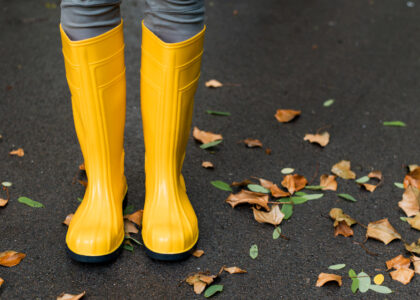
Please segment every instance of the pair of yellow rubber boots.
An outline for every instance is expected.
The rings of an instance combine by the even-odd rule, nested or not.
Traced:
[[[127,193],[127,185],[124,173],[124,154],[123,143],[126,103],[126,87],[124,55],[123,22],[119,26],[97,37],[79,41],[71,41],[61,27],[61,33],[67,80],[72,94],[72,105],[76,130],[85,162],[88,184],[84,198],[72,219],[67,232],[66,242],[69,254],[73,259],[83,262],[103,262],[114,259],[118,254],[125,237],[123,217],[123,201]],[[141,105],[146,156],[145,161],[146,185],[146,194],[142,227],[143,241],[149,255],[153,258],[163,260],[178,260],[187,257],[198,240],[198,228],[197,219],[187,195],[184,181],[181,172],[191,125],[194,97],[199,77],[205,29],[190,39],[179,43],[164,43],[143,24],[142,30],[141,77]]]

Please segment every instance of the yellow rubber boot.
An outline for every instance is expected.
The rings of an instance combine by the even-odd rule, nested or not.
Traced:
[[[124,239],[124,231],[122,207],[123,201],[127,191],[127,186],[124,174],[124,158],[123,141],[125,121],[126,99],[126,87],[124,57],[123,27],[122,22],[119,26],[97,37],[79,41],[71,41],[60,26],[67,80],[72,96],[72,106],[76,131],[84,158],[88,182],[84,198],[72,219],[68,229],[66,241],[70,256],[77,261],[86,262],[104,262],[115,258],[118,254]]]
[[[200,74],[201,59],[203,51],[204,29],[192,38],[179,43],[165,43],[150,31],[143,23],[142,28],[141,87],[141,105],[146,156],[145,161],[146,185],[146,195],[142,228],[142,237],[148,253],[152,258],[163,260],[178,260],[188,257],[190,251],[197,242],[199,233],[196,215],[186,193],[185,184],[181,174],[182,166],[190,131],[193,109],[194,96]]]

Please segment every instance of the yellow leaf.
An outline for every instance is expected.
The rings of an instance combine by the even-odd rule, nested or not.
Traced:
[[[380,274],[377,274],[374,278],[374,283],[377,285],[381,285],[383,283],[384,279],[384,275]]]

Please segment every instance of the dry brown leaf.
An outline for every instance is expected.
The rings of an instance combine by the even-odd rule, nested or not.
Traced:
[[[404,284],[405,285],[409,283],[413,277],[415,272],[414,271],[414,270],[407,268],[401,268],[394,271],[390,272],[390,277],[391,275],[392,279],[400,282]]]
[[[71,221],[73,216],[74,216],[73,212],[72,214],[67,215],[65,219],[62,223],[68,226],[69,226],[69,225]]]
[[[223,267],[223,270],[229,273],[230,274],[236,274],[243,273],[247,273],[247,271],[235,266],[233,267]]]
[[[218,88],[223,86],[223,84],[217,80],[213,79],[210,80],[205,83],[206,88],[207,87],[212,88]]]
[[[265,151],[265,152],[267,155],[271,155],[272,150],[270,148],[266,148]]]
[[[230,194],[226,201],[228,203],[234,208],[237,205],[245,203],[251,204],[255,204],[265,208],[268,212],[270,209],[268,203],[269,196],[267,194],[259,193],[254,192],[246,190],[242,190],[238,193],[234,194]]]
[[[337,187],[336,176],[332,175],[324,174],[320,176],[320,186],[324,187],[321,189],[324,190],[329,190],[336,191],[337,189]]]
[[[9,200],[5,199],[0,198],[0,207],[2,207],[7,206],[5,205],[9,202],[7,201]]]
[[[77,295],[68,294],[66,293],[62,293],[59,297],[58,295],[57,300],[78,300],[82,298],[86,293],[85,291]]]
[[[24,156],[24,152],[23,148],[18,148],[17,150],[13,150],[9,152],[10,155],[14,155],[17,156],[22,157]]]
[[[301,111],[300,110],[282,109],[278,109],[276,112],[275,116],[278,121],[284,123],[286,123],[292,121],[295,117],[300,115],[301,113]]]
[[[252,184],[252,181],[248,179],[246,179],[240,182],[234,182],[229,186],[236,187],[247,186],[248,184]]]
[[[379,186],[371,184],[365,183],[359,183],[359,185],[363,186],[367,191],[372,192]]]
[[[354,232],[348,224],[344,221],[339,221],[337,226],[335,227],[334,232],[334,236],[343,235],[341,236],[348,237],[353,236]]]
[[[397,239],[401,239],[401,235],[394,229],[390,223],[387,218],[386,219],[382,219],[368,224],[368,228],[366,233],[366,237],[376,239],[381,241],[385,244],[389,244],[392,240]]]
[[[213,162],[212,164],[210,161],[203,161],[202,163],[202,167],[207,168],[214,168]]]
[[[192,254],[194,256],[198,258],[201,257],[204,253],[204,251],[202,250],[197,250],[199,249],[195,250]]]
[[[208,275],[208,273],[200,272],[198,272],[186,278],[186,282],[190,285],[194,285],[194,291],[196,294],[200,294],[205,290],[206,286],[213,282],[216,277],[215,275]]]
[[[126,219],[124,221],[124,230],[126,234],[128,234],[132,233],[137,234],[139,230],[137,228],[135,225],[135,224],[130,221]]]
[[[143,210],[139,210],[131,214],[127,215],[124,216],[124,218],[139,226],[141,226],[143,214]]]
[[[15,251],[9,250],[8,251],[2,252],[0,252],[0,264],[1,266],[12,267],[18,265],[21,261],[21,260],[25,258],[27,256],[23,253],[19,253]]]
[[[418,257],[414,255],[413,254],[410,258],[411,262],[412,262],[414,267],[415,273],[420,274],[420,257]]]
[[[193,137],[197,140],[201,141],[204,145],[205,144],[218,140],[222,140],[223,139],[222,135],[209,132],[203,131],[199,129],[195,126],[193,130]]]
[[[330,135],[328,132],[324,132],[320,134],[306,134],[304,138],[305,142],[306,141],[308,140],[311,143],[316,143],[323,147],[324,147],[329,143]]]
[[[420,213],[419,213],[413,218],[407,218],[406,220],[410,225],[411,227],[415,229],[420,230]]]
[[[0,276],[0,287],[3,285],[4,281]]]
[[[418,189],[420,189],[420,167],[418,167],[411,171],[405,176],[403,184],[404,184],[404,188],[406,188],[410,185],[415,187]]]
[[[420,210],[420,190],[415,187],[410,185],[411,186],[408,186],[403,194],[403,198],[399,203],[398,201],[398,206],[405,212],[408,217],[415,216]]]
[[[243,141],[247,147],[251,147],[249,148],[256,147],[261,147],[262,149],[263,145],[262,142],[257,139],[254,139],[248,138],[244,140]]]
[[[399,255],[390,260],[386,261],[386,265],[388,270],[392,269],[392,268],[396,269],[405,268],[409,268],[411,263],[409,258],[405,258],[403,255]]]
[[[350,161],[343,160],[333,166],[331,170],[332,172],[333,173],[339,177],[345,179],[354,179],[356,178],[356,174],[352,171],[350,170],[351,166],[351,165]]]
[[[286,175],[281,183],[283,187],[287,188],[290,194],[294,194],[295,192],[300,190],[304,188],[307,184],[308,183],[305,177],[302,176],[297,174],[292,174],[294,175]]]
[[[284,191],[280,189],[277,185],[272,182],[268,180],[262,179],[264,178],[259,178],[260,183],[264,188],[269,189],[273,197],[277,198],[281,197],[285,197],[290,196],[290,193]]]
[[[358,222],[349,216],[350,215],[344,214],[344,213],[342,209],[338,208],[334,208],[330,210],[329,214],[331,218],[335,221],[334,223],[334,227],[338,226],[339,224],[339,222],[344,221],[348,226],[352,226],[352,225],[357,223]]]
[[[79,170],[83,171],[87,170],[85,168],[85,163],[81,163],[83,164],[79,165]]]
[[[420,255],[420,239],[416,242],[418,243],[414,242],[409,245],[410,244],[405,244],[405,247],[407,251],[418,254]]]
[[[258,210],[253,207],[253,211],[255,220],[260,223],[267,223],[275,225],[279,225],[282,221],[285,215],[280,211],[279,205],[274,205],[270,211],[266,212]]]
[[[367,176],[370,178],[375,178],[381,181],[383,177],[382,174],[382,172],[377,170],[370,172]]]
[[[318,279],[316,283],[316,287],[321,287],[326,283],[332,281],[336,281],[340,287],[342,284],[342,277],[338,275],[326,273],[320,273],[318,277]]]

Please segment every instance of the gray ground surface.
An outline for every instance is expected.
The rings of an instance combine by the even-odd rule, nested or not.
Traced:
[[[61,223],[66,215],[75,211],[84,188],[71,182],[82,159],[75,134],[61,51],[58,27],[60,9],[47,9],[44,1],[0,0],[0,132],[3,136],[0,146],[0,181],[13,181],[12,199],[6,208],[0,209],[0,251],[11,249],[26,253],[27,257],[17,267],[0,269],[0,275],[6,282],[0,289],[0,299],[53,299],[62,292],[87,292],[85,299],[199,299],[188,285],[178,283],[190,272],[207,269],[214,273],[223,265],[236,265],[249,270],[245,275],[224,275],[220,281],[226,289],[216,297],[223,299],[345,299],[349,298],[370,299],[415,299],[419,297],[420,277],[416,277],[406,287],[387,276],[384,285],[391,287],[396,293],[385,297],[372,292],[352,296],[349,279],[345,278],[341,289],[334,284],[323,288],[315,288],[316,277],[331,264],[345,263],[356,270],[376,275],[376,268],[384,269],[386,260],[404,252],[402,243],[395,241],[386,246],[376,241],[368,241],[365,246],[380,256],[371,256],[352,241],[364,241],[364,229],[356,225],[354,238],[333,237],[331,220],[324,217],[332,207],[340,207],[364,224],[387,217],[407,241],[416,241],[420,234],[398,219],[403,215],[397,205],[403,192],[392,185],[406,174],[405,163],[420,163],[419,78],[420,59],[419,16],[420,4],[410,9],[405,1],[289,0],[215,0],[207,2],[207,33],[201,80],[197,93],[193,124],[202,129],[224,134],[225,142],[213,153],[203,151],[191,138],[184,168],[189,195],[198,216],[200,227],[199,247],[207,253],[199,259],[193,258],[180,263],[162,263],[149,260],[140,246],[132,253],[125,251],[116,262],[103,266],[86,266],[71,261],[66,255],[64,242],[66,229]],[[384,184],[371,195],[352,182],[338,180],[339,191],[354,195],[360,201],[353,203],[341,200],[332,192],[327,192],[324,198],[296,207],[293,217],[282,225],[283,232],[291,241],[272,239],[272,226],[256,223],[248,206],[232,209],[224,201],[228,194],[209,185],[211,180],[235,181],[257,175],[278,182],[282,180],[281,168],[288,166],[310,179],[319,167],[319,174],[328,173],[332,165],[343,159],[349,159],[359,177],[376,168],[384,172]],[[129,203],[139,208],[143,207],[144,193],[143,143],[139,104],[140,21],[142,16],[143,1],[125,0],[123,6],[125,25],[127,76],[126,171],[130,193]],[[303,135],[328,125],[332,142],[324,149],[303,141]],[[277,108],[302,109],[302,116],[291,124],[279,124],[273,116]],[[259,138],[273,153],[269,156],[261,149],[248,149],[236,142],[248,137]],[[33,209],[17,202],[18,196],[27,196],[44,204],[44,209]],[[215,90],[206,89],[203,82],[212,78],[234,84]],[[384,120],[403,120],[409,125],[405,128],[392,128],[381,126]],[[232,117],[218,117],[205,114],[206,109],[231,111]],[[253,261],[249,256],[249,247],[255,243],[260,247],[259,257]],[[25,148],[25,157],[10,157],[7,152],[18,147]],[[215,170],[202,169],[202,160],[212,160]],[[333,106],[324,109],[322,102],[330,98],[337,99]]]

